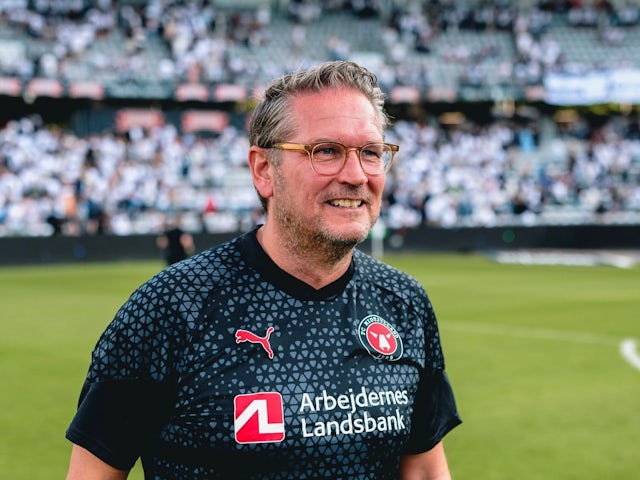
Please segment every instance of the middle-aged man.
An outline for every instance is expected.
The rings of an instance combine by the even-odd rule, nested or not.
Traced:
[[[385,179],[399,148],[383,141],[388,119],[383,108],[383,96],[372,73],[351,62],[331,62],[286,75],[270,84],[251,118],[248,160],[254,185],[266,211],[265,225],[163,270],[136,290],[119,311],[98,342],[67,438],[73,443],[68,479],[124,479],[139,457],[147,479],[171,479],[450,479],[442,438],[460,422],[445,368],[436,319],[427,294],[415,279],[355,249],[368,235],[379,215]]]

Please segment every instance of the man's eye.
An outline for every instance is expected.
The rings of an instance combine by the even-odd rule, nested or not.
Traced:
[[[329,145],[323,145],[317,146],[315,150],[315,154],[325,157],[336,156],[340,156],[341,148],[336,145],[327,144]]]
[[[381,157],[381,151],[378,149],[364,149],[361,154],[363,158],[364,157],[370,159],[376,159]]]

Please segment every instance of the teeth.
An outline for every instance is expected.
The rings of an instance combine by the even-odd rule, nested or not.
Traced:
[[[343,199],[339,199],[337,200],[331,200],[329,203],[334,206],[349,208],[354,208],[359,207],[362,203],[362,201],[358,200]]]

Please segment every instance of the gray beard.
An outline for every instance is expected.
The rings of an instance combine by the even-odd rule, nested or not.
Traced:
[[[274,219],[281,227],[287,236],[283,241],[291,253],[302,258],[306,258],[318,264],[334,265],[353,252],[354,248],[367,238],[367,234],[356,237],[337,237],[322,228],[318,228],[303,221],[299,217],[290,215],[289,202],[285,200],[284,204],[274,209]],[[277,168],[274,181],[276,189],[283,190],[287,188],[286,182]],[[370,224],[369,230],[374,226]]]
[[[364,238],[346,237],[337,237],[329,234],[324,230],[315,231],[308,228],[308,226],[299,220],[288,215],[286,211],[282,209],[278,209],[274,213],[275,220],[282,226],[284,231],[288,232],[288,237],[285,241],[288,249],[293,253],[305,257],[310,257],[321,263],[330,264],[334,264],[339,262],[352,252],[357,245],[366,239],[366,235]]]

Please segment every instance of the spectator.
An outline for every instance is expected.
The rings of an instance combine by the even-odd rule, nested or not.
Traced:
[[[167,265],[171,265],[187,258],[195,253],[195,244],[192,235],[182,230],[177,220],[171,217],[166,222],[164,233],[157,237],[157,245],[162,251]]]

